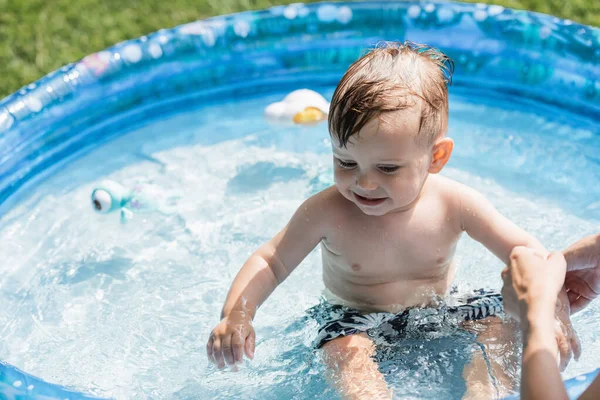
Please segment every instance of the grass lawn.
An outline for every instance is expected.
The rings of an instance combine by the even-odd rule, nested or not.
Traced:
[[[113,0],[0,0],[0,99],[65,64],[76,61],[87,55],[124,40],[135,38],[155,31],[215,15],[245,10],[264,8],[279,4],[288,4],[299,0],[130,0],[125,2]],[[589,25],[600,26],[600,0],[478,0],[481,2],[551,14]]]

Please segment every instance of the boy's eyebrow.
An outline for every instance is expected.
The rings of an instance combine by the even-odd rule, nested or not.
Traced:
[[[384,160],[380,160],[376,163],[379,164],[399,164],[404,162],[404,160],[402,159],[386,159]],[[347,155],[344,154],[340,152],[336,152],[336,150],[333,150],[334,157],[335,156],[339,158],[347,158]]]
[[[334,154],[343,155],[347,154],[348,153],[344,153],[343,150],[338,149],[334,147],[333,149],[332,147],[332,151]]]
[[[344,160],[349,160],[353,158],[351,157],[350,157],[340,154],[334,154],[335,158],[341,159]]]

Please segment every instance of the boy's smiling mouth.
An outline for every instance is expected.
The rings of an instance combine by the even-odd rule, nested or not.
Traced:
[[[351,193],[353,193],[355,198],[358,203],[364,206],[371,206],[369,207],[377,206],[383,203],[387,198],[387,197],[378,198],[376,197],[372,197],[362,196],[354,192]]]

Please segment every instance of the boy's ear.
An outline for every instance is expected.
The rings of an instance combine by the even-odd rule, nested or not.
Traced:
[[[437,140],[433,146],[432,153],[432,160],[428,172],[434,174],[439,173],[443,168],[449,160],[454,146],[454,143],[452,139],[445,136],[444,138]]]

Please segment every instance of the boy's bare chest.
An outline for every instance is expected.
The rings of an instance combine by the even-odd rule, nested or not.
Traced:
[[[460,230],[455,229],[444,214],[432,212],[427,218],[422,215],[407,216],[383,221],[377,220],[371,221],[367,218],[360,220],[345,220],[339,223],[333,233],[324,243],[324,260],[325,266],[344,274],[358,278],[411,279],[429,279],[443,274],[452,259],[457,241],[460,235]]]

